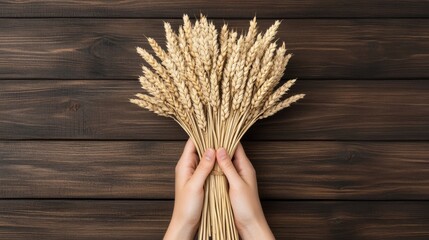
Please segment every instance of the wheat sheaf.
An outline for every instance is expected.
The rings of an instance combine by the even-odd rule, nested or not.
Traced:
[[[148,37],[147,40],[155,55],[137,46],[137,51],[149,66],[142,66],[143,75],[138,78],[145,92],[136,94],[130,101],[159,115],[172,118],[183,128],[194,142],[200,158],[206,149],[224,147],[228,152],[232,156],[239,141],[249,128],[259,119],[266,118],[287,107],[305,96],[301,94],[285,97],[287,92],[297,79],[280,82],[292,54],[287,53],[284,41],[279,47],[274,39],[281,22],[277,21],[263,33],[258,33],[256,17],[251,20],[248,32],[239,36],[236,30],[228,29],[228,25],[224,23],[219,32],[212,21],[208,20],[202,13],[193,25],[186,13],[183,17],[183,23],[175,33],[170,23],[164,22],[166,38],[166,51],[152,38]],[[229,197],[227,180],[217,164],[206,181],[204,205],[198,235],[199,239],[240,239],[235,226]]]

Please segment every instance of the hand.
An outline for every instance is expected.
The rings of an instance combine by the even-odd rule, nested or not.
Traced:
[[[172,218],[164,238],[165,240],[170,239],[194,239],[199,223],[201,217],[204,197],[204,184],[207,177],[212,170],[215,162],[215,157],[216,153],[214,149],[207,149],[202,160],[198,161],[198,157],[194,143],[189,139],[186,144],[183,152],[176,166],[175,175],[176,175],[175,184],[175,200]]]
[[[216,160],[229,181],[229,194],[236,224],[239,234],[244,240],[253,239],[262,239],[266,240],[271,239],[275,239],[269,227],[264,215],[259,198],[255,171],[251,163],[247,157],[241,144],[239,144],[234,155],[234,161],[232,161],[225,149],[221,148],[216,151]]]

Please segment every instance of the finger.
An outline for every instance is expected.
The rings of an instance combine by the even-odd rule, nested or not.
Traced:
[[[194,187],[198,189],[203,188],[206,179],[212,170],[215,162],[215,154],[216,154],[214,149],[208,148],[210,149],[207,149],[199,163],[190,180],[189,179],[189,183],[193,185]]]
[[[179,160],[177,164],[175,169],[176,177],[176,186],[179,187],[184,186],[184,185],[189,179],[192,175],[196,168],[198,163],[198,155],[197,155],[195,146],[192,140],[190,139],[189,139],[186,144],[183,151],[182,155]]]
[[[234,154],[234,158],[247,158],[247,156],[241,143],[242,142],[239,142],[236,148],[236,150]]]
[[[184,168],[188,168],[190,167],[195,169],[195,168],[197,164],[198,156],[196,150],[195,144],[193,143],[192,139],[189,138],[185,145],[184,149],[180,158],[177,164],[177,167],[181,169]]]
[[[224,148],[219,148],[216,153],[216,158],[219,165],[221,169],[226,176],[231,186],[237,185],[241,183],[242,181],[241,177],[240,177],[235,168],[227,152]]]
[[[252,164],[247,156],[241,143],[239,143],[234,154],[234,159],[233,163],[239,174],[244,180],[248,183],[255,181],[256,175],[255,170]]]
[[[188,158],[189,157],[193,157],[196,153],[197,155],[196,151],[196,148],[194,143],[191,138],[189,138],[185,145],[182,155],[182,157]]]

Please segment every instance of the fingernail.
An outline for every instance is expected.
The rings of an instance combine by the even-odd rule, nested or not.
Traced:
[[[222,148],[219,148],[217,151],[217,155],[219,159],[219,160],[223,160],[227,158],[227,154],[226,149]]]
[[[208,150],[207,148],[205,155],[205,159],[208,161],[212,161],[214,159],[215,155],[215,150],[211,148],[209,148]]]

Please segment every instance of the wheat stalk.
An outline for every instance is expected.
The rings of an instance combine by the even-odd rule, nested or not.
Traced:
[[[277,21],[264,33],[259,33],[255,16],[249,23],[247,34],[238,35],[236,31],[228,29],[228,25],[224,24],[219,33],[214,24],[203,15],[192,24],[187,14],[182,17],[184,24],[178,28],[178,33],[175,33],[169,23],[164,22],[165,31],[167,42],[165,51],[152,37],[147,39],[156,56],[139,47],[136,48],[137,52],[150,65],[142,67],[143,75],[138,78],[145,93],[137,93],[130,102],[157,114],[174,119],[186,132],[194,142],[200,157],[207,148],[225,147],[231,157],[239,141],[249,128],[259,119],[266,118],[287,107],[306,96],[300,93],[281,100],[297,79],[292,79],[278,86],[288,62],[292,55],[287,53],[284,41],[278,48],[275,37],[281,21]],[[199,239],[229,239],[238,240],[239,238],[234,222],[232,209],[228,194],[227,180],[216,163],[212,173],[206,180],[204,204],[199,232]]]

